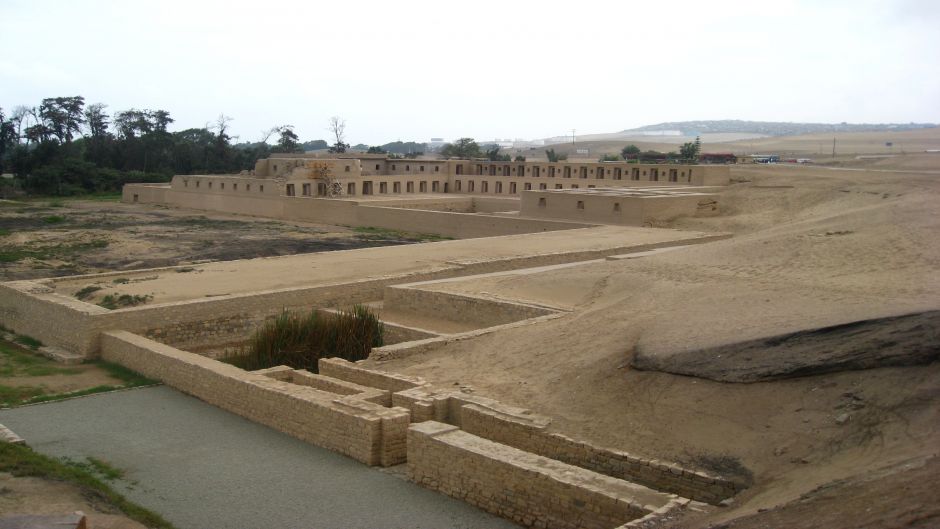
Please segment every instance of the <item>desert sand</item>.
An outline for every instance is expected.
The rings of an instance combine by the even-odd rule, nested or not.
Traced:
[[[470,385],[478,392],[552,417],[556,430],[646,456],[685,461],[734,473],[738,462],[753,474],[756,485],[735,499],[731,507],[693,515],[681,523],[696,528],[759,512],[795,513],[789,524],[811,526],[812,512],[791,507],[803,494],[812,499],[818,487],[841,479],[870,491],[886,480],[864,478],[877,470],[892,475],[923,467],[940,445],[940,365],[870,369],[747,384],[735,384],[633,369],[630,361],[639,346],[661,355],[856,320],[940,308],[940,176],[925,172],[887,172],[777,166],[737,166],[732,171],[733,185],[718,198],[724,211],[720,217],[683,219],[667,227],[736,234],[732,239],[660,252],[634,259],[610,260],[526,275],[512,274],[441,284],[437,288],[571,307],[575,312],[561,319],[500,331],[406,358],[369,362],[389,371],[423,376],[436,383]],[[908,508],[929,518],[935,496],[928,485],[903,496]],[[871,509],[884,508],[897,494],[873,494]],[[818,509],[856,509],[851,502],[819,502]]]

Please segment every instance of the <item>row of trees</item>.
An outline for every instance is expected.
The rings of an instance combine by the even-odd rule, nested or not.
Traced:
[[[320,140],[302,143],[291,125],[276,126],[262,132],[258,141],[239,143],[230,130],[231,117],[223,115],[203,127],[169,131],[174,120],[169,111],[132,108],[110,114],[105,103],[86,104],[82,96],[45,98],[35,107],[17,106],[8,114],[0,107],[0,172],[13,174],[20,187],[29,193],[63,195],[120,190],[123,183],[149,181],[167,181],[174,174],[220,174],[252,169],[257,159],[269,156],[273,152],[296,152],[327,147],[327,142]],[[331,152],[344,152],[348,146],[344,141],[345,123],[340,117],[330,119],[330,130],[336,139]],[[267,142],[276,137],[274,146]]]

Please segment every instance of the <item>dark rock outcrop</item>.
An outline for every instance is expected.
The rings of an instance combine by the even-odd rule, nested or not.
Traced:
[[[835,372],[893,366],[923,365],[940,359],[940,311],[928,311],[918,313],[857,321],[701,349],[675,352],[670,354],[648,351],[642,344],[638,346],[631,365],[636,369],[659,371],[726,382],[754,382]]]

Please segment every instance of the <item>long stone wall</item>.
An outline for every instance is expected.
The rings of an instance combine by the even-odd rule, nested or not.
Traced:
[[[424,486],[457,498],[528,527],[548,527],[560,529],[610,529],[680,501],[677,497],[618,480],[471,435],[456,427],[428,420],[408,427],[408,472],[410,479]]]
[[[108,312],[107,309],[85,303],[73,298],[54,293],[51,287],[39,281],[19,281],[0,284],[0,324],[19,334],[40,339],[47,345],[64,349],[73,353],[84,355],[97,349],[98,337],[98,330],[95,325],[95,318]]]
[[[601,447],[582,440],[576,440],[548,430],[551,420],[522,408],[506,405],[492,399],[450,390],[438,391],[421,378],[382,372],[340,359],[320,359],[319,367],[321,375],[391,391],[392,405],[409,410],[412,422],[435,421],[447,423],[479,437],[569,464],[618,479],[625,480],[699,501],[715,504],[741,491],[745,485],[705,471],[688,468],[658,460],[641,458],[624,451]]]
[[[167,346],[125,331],[111,331],[103,334],[101,340],[102,359],[117,363],[207,402],[315,445],[339,452],[366,464],[388,466],[403,463],[406,456],[406,429],[409,422],[409,412],[401,408],[389,408],[364,400],[355,394],[344,396],[303,385],[288,383],[262,374],[246,372],[236,367]]]
[[[637,483],[660,490],[668,491],[694,500],[715,504],[737,493],[742,487],[730,480],[699,470],[693,470],[656,460],[639,458],[626,452],[600,447],[590,443],[547,431],[547,422],[533,421],[531,417],[513,416],[472,403],[462,407],[460,427],[469,433],[530,452],[585,468],[609,476]]]
[[[544,307],[523,303],[494,300],[466,295],[422,289],[418,284],[388,286],[384,292],[384,308],[394,311],[419,316],[447,319],[459,321],[478,327],[488,327],[551,314],[558,311]]]

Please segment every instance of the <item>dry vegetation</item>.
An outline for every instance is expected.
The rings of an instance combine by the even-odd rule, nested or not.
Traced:
[[[113,200],[50,200],[0,201],[0,280],[27,279],[158,267],[185,264],[412,243],[435,238],[430,236],[372,229],[277,221],[222,214],[175,210],[162,207],[123,204]],[[147,300],[120,299],[121,292],[87,293],[86,300],[112,308],[135,305]],[[114,295],[110,301],[103,298],[106,294]]]

